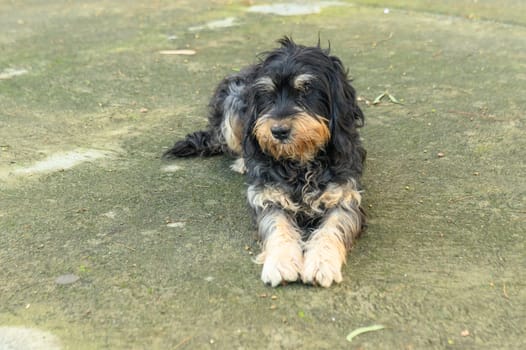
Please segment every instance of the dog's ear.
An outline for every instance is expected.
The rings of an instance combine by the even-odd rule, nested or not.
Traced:
[[[352,126],[357,128],[363,126],[364,122],[364,116],[356,101],[356,93],[354,89],[351,85],[347,76],[348,72],[344,67],[340,59],[334,56],[330,56],[334,69],[330,78],[331,96],[333,104],[332,111],[337,120],[340,119],[340,121],[352,123]]]
[[[356,101],[356,94],[347,77],[347,72],[344,68],[342,62],[336,57],[330,56],[333,66],[329,73],[330,105],[330,120],[329,125],[331,133],[331,142],[336,152],[344,154],[352,151],[354,138],[356,133],[356,129],[364,125],[364,117],[362,112]]]

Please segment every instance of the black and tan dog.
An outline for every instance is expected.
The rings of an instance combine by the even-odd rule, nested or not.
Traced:
[[[290,38],[279,39],[280,47],[263,55],[260,62],[224,79],[219,85],[211,101],[208,130],[195,132],[178,142],[164,154],[165,158],[211,155],[229,153],[238,158],[231,169],[247,174],[249,187],[247,193],[249,205],[253,209],[263,247],[256,260],[263,265],[261,280],[273,286],[300,279],[305,283],[320,285],[326,287],[342,281],[341,269],[346,260],[346,256],[363,227],[364,219],[360,206],[361,198],[359,180],[361,176],[366,153],[362,147],[357,129],[362,126],[364,117],[356,101],[355,91],[349,82],[341,61],[319,45],[310,47],[295,44]]]

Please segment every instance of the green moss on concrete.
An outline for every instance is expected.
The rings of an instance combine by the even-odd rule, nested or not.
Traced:
[[[345,337],[353,329],[377,322],[388,328],[359,337],[350,346],[379,349],[408,348],[441,348],[513,349],[523,347],[524,263],[524,157],[523,79],[524,27],[498,22],[524,23],[524,14],[498,2],[455,2],[455,6],[417,2],[399,3],[400,10],[383,15],[384,3],[370,2],[325,9],[320,15],[283,17],[246,13],[244,3],[175,2],[147,5],[137,2],[109,6],[104,2],[0,5],[0,71],[6,67],[27,68],[28,74],[0,82],[0,263],[0,325],[20,325],[52,331],[70,349],[187,348],[348,348]],[[174,139],[206,124],[207,101],[218,79],[255,60],[257,53],[275,47],[274,40],[287,33],[302,43],[316,43],[319,35],[349,67],[368,122],[362,133],[368,154],[364,196],[370,228],[349,257],[342,284],[326,290],[296,284],[272,290],[259,281],[260,268],[251,261],[259,250],[245,201],[244,178],[230,171],[227,157],[177,161],[175,171],[167,172],[158,156]],[[102,149],[112,156],[64,171],[16,177],[12,172],[57,152],[79,149]],[[218,30],[188,31],[189,27],[232,16],[242,25]],[[383,102],[377,106],[365,105],[387,90],[404,105]],[[162,56],[159,49],[190,48],[198,52],[193,56]],[[81,278],[72,285],[56,285],[55,278],[70,272]]]

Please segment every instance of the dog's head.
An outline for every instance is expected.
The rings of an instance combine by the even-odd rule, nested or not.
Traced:
[[[352,147],[350,134],[363,124],[363,115],[356,103],[355,92],[347,78],[347,74],[340,60],[319,46],[309,47],[295,44],[290,38],[285,37],[279,41],[282,46],[266,54],[257,68],[248,110],[251,115],[245,142],[246,148],[257,150],[277,160],[292,160],[304,163],[311,161],[322,151],[345,153],[350,152]]]

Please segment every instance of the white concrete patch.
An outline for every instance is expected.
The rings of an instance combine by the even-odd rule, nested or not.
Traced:
[[[105,158],[109,156],[111,152],[89,149],[87,150],[78,150],[54,154],[43,160],[37,162],[31,166],[17,169],[13,171],[13,175],[30,175],[42,173],[48,173],[68,169],[82,163],[96,160],[101,158]]]
[[[316,14],[320,13],[323,8],[335,6],[341,6],[346,4],[341,2],[335,1],[328,1],[326,2],[300,3],[282,3],[266,5],[256,5],[249,7],[247,11],[257,13],[273,14],[283,16],[292,16],[301,15]]]
[[[168,223],[166,226],[170,228],[180,228],[185,226],[185,223],[183,222],[171,222],[173,223]]]
[[[104,216],[110,219],[115,219],[117,215],[114,211],[111,211],[101,214],[101,216]]]
[[[0,350],[56,350],[61,349],[60,343],[57,337],[50,333],[36,329],[21,327],[4,327],[0,327]]]
[[[59,284],[60,285],[65,285],[72,284],[76,282],[80,279],[80,277],[74,274],[66,274],[59,276],[55,279],[55,283]]]
[[[7,68],[0,72],[0,80],[3,80],[10,79],[17,76],[23,75],[28,73],[28,70],[24,69],[19,69]]]
[[[161,168],[161,171],[164,172],[174,172],[178,171],[182,169],[180,166],[173,164],[169,165],[167,165]]]
[[[229,17],[224,19],[209,22],[203,25],[195,26],[188,28],[189,31],[194,32],[203,30],[207,29],[212,30],[231,27],[240,25],[237,23],[237,19],[233,17]]]

